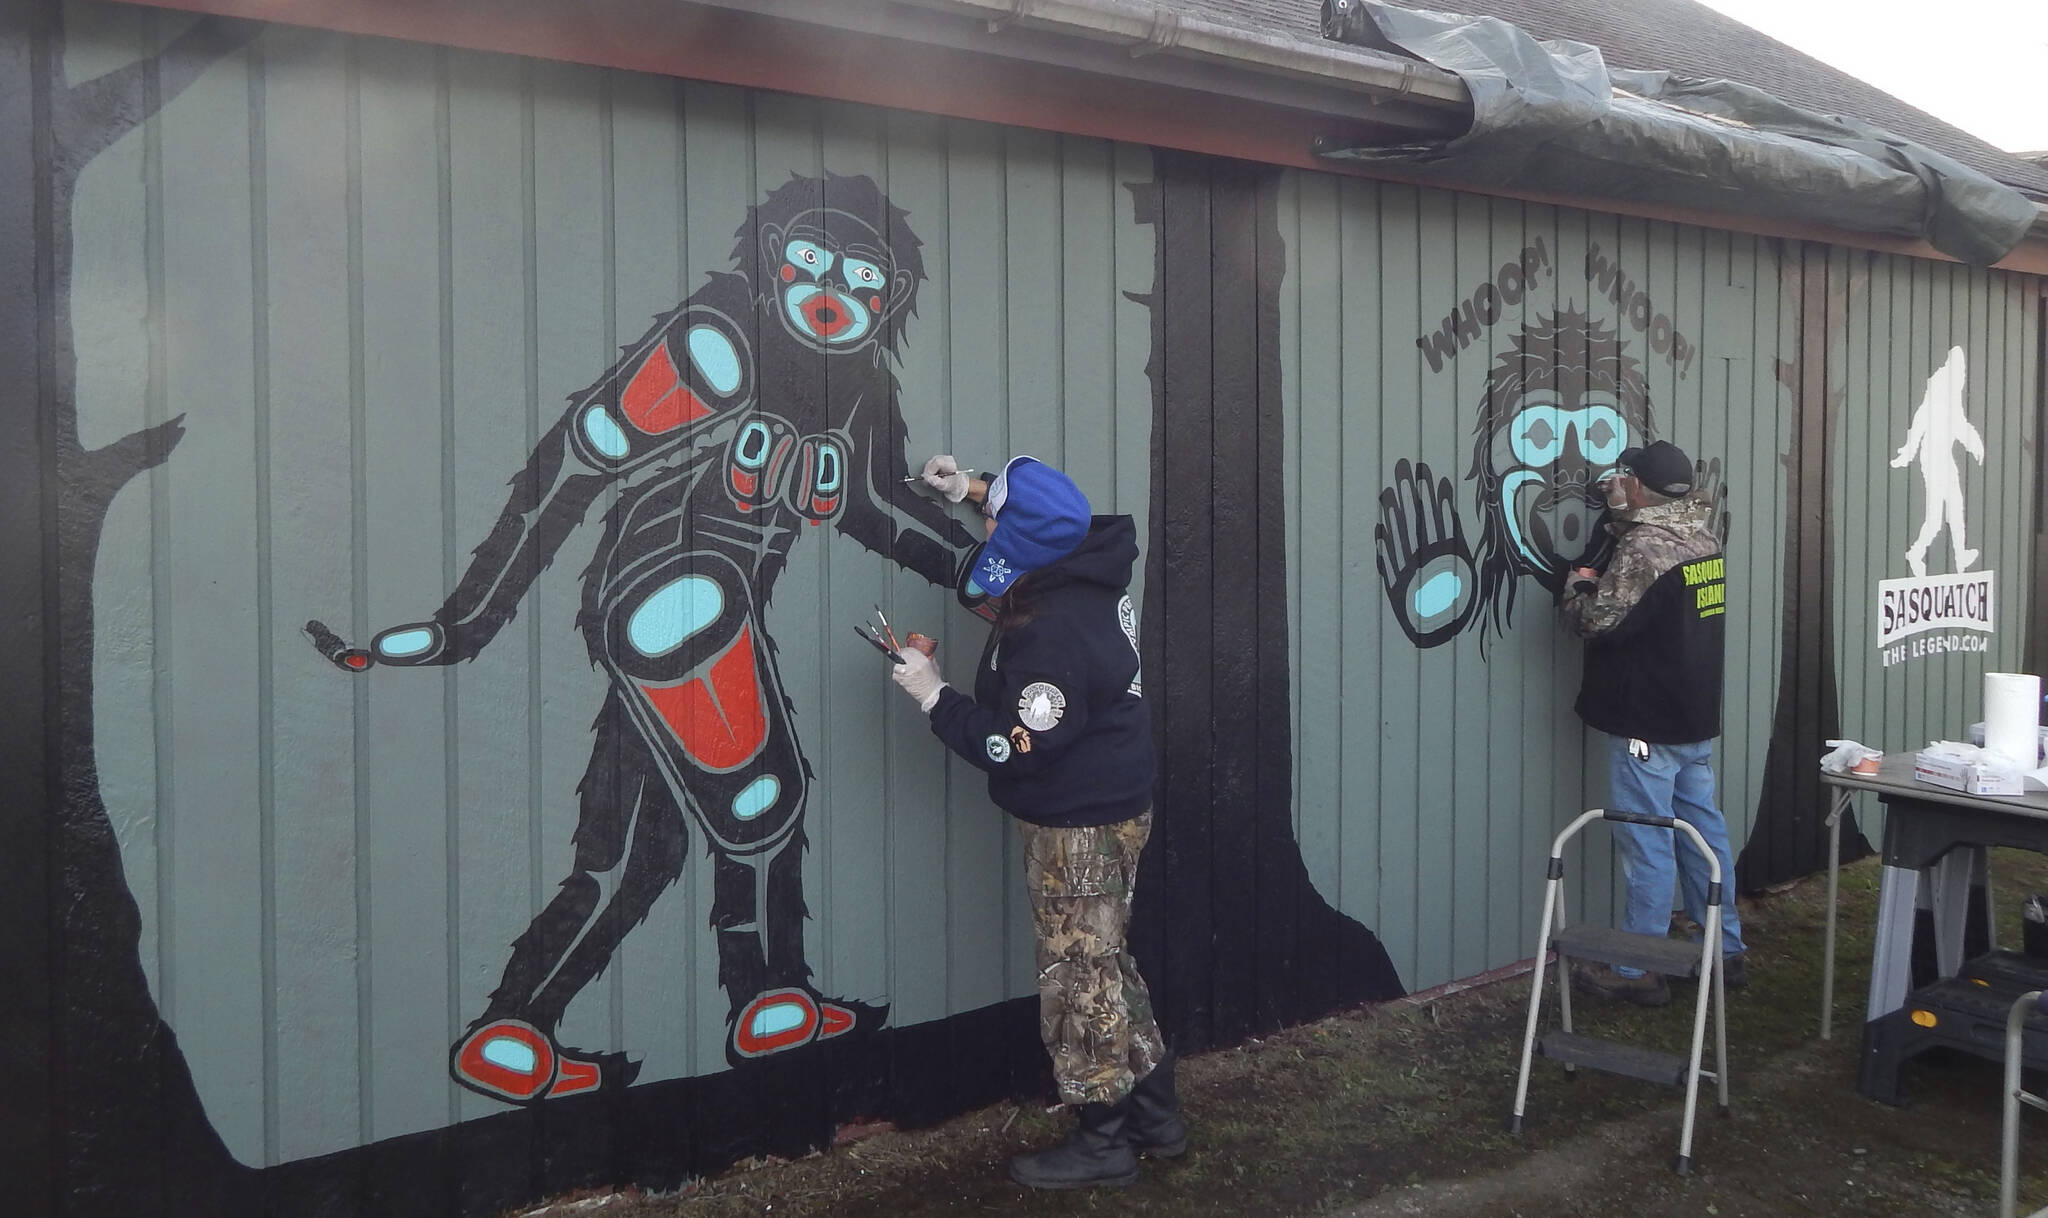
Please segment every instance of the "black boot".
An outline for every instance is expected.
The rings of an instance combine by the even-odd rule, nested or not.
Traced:
[[[1180,1114],[1174,1080],[1175,1053],[1168,1051],[1152,1072],[1136,1083],[1132,1091],[1120,1104],[1126,1114],[1126,1135],[1129,1146],[1138,1154],[1158,1158],[1174,1158],[1186,1150],[1186,1126]]]
[[[1080,1106],[1078,1122],[1060,1145],[1044,1151],[1016,1156],[1009,1163],[1009,1174],[1014,1181],[1031,1188],[1050,1189],[1129,1185],[1137,1179],[1136,1159],[1126,1138],[1126,1117],[1121,1105],[1091,1103]]]

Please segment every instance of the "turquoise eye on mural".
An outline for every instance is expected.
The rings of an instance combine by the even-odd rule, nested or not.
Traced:
[[[1598,464],[1612,464],[1628,445],[1628,430],[1626,422],[1615,408],[1604,405],[1591,405],[1578,412],[1575,421],[1577,425],[1579,445],[1586,460]]]
[[[1511,424],[1510,438],[1512,450],[1517,460],[1526,466],[1539,467],[1555,463],[1562,451],[1564,435],[1560,411],[1554,405],[1531,406],[1517,414]]]
[[[767,424],[757,419],[747,423],[740,435],[734,449],[736,463],[749,470],[758,470],[765,465],[770,451],[772,436]]]
[[[815,278],[829,270],[835,260],[832,252],[809,241],[794,239],[786,244],[784,254],[785,262],[805,271]]]
[[[868,290],[879,290],[886,282],[886,277],[877,265],[847,256],[841,263],[842,272],[847,283],[854,288]]]

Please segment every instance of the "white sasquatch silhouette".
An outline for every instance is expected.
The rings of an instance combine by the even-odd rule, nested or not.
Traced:
[[[1890,463],[1893,468],[1904,468],[1918,458],[1928,512],[1919,533],[1905,555],[1914,577],[1926,576],[1926,553],[1945,523],[1949,529],[1956,572],[1968,571],[1980,553],[1967,547],[1961,474],[1952,451],[1958,443],[1981,465],[1986,458],[1982,438],[1966,417],[1964,399],[1965,377],[1965,353],[1959,345],[1951,348],[1943,365],[1929,377],[1923,397],[1914,414],[1906,440]]]

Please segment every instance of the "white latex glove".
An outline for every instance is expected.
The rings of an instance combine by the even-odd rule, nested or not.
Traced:
[[[1832,773],[1852,773],[1857,764],[1868,759],[1881,759],[1884,754],[1852,740],[1831,739],[1826,741],[1831,751],[1822,757],[1821,766],[1824,771]]]
[[[942,454],[930,457],[922,469],[922,480],[928,485],[938,490],[952,503],[960,503],[970,486],[969,476],[960,470],[953,455]]]
[[[928,713],[935,704],[945,686],[935,660],[914,648],[906,647],[900,651],[905,663],[892,666],[891,678],[918,702],[920,710]]]

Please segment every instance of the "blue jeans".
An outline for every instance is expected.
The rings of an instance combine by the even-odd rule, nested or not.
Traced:
[[[1715,781],[1711,763],[1711,741],[1649,745],[1649,757],[1640,761],[1630,756],[1628,738],[1610,737],[1610,809],[1677,818],[1698,830],[1720,862],[1723,895],[1721,933],[1724,957],[1745,951],[1734,896],[1734,871],[1725,819],[1715,800]],[[1687,913],[1702,926],[1706,925],[1707,863],[1689,837],[1681,842],[1678,831],[1619,822],[1609,822],[1625,877],[1626,895],[1621,930],[1662,937],[1669,933],[1675,872]],[[1616,967],[1625,976],[1641,976],[1640,970]]]

